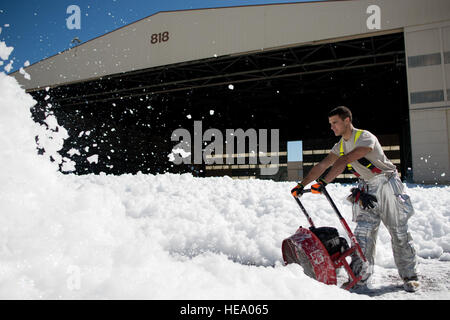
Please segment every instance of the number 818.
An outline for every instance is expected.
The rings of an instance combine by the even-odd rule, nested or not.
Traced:
[[[169,39],[169,33],[167,30],[166,32],[160,33],[156,33],[151,35],[151,44],[154,44],[163,42],[167,42]]]

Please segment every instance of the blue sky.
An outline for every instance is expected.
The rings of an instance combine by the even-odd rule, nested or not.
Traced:
[[[294,1],[272,0],[160,0],[84,0],[80,1],[72,0],[2,0],[0,6],[0,41],[5,41],[6,45],[15,48],[8,60],[14,60],[12,72],[19,69],[28,60],[31,64],[70,48],[72,39],[77,37],[84,42],[160,11],[251,5],[277,3],[306,2],[301,0]],[[68,30],[65,19],[71,15],[66,13],[67,9],[70,5],[77,5],[81,12],[81,29]]]

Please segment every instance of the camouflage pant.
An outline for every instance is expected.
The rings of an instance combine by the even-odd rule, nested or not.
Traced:
[[[354,234],[361,247],[364,254],[368,261],[368,265],[363,265],[361,259],[356,255],[352,256],[352,261],[351,266],[356,275],[363,275],[363,282],[369,279],[373,272],[375,254],[376,240],[381,220],[390,233],[394,258],[400,277],[403,279],[417,276],[416,269],[416,254],[408,228],[407,221],[414,213],[410,198],[405,192],[403,184],[396,174],[387,175],[381,174],[376,176],[368,181],[360,181],[358,186],[360,189],[364,187],[365,191],[375,196],[378,202],[375,203],[375,207],[371,209],[364,209],[357,203],[353,203],[353,219],[357,224]]]

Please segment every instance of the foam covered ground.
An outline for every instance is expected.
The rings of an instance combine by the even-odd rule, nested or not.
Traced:
[[[48,153],[54,154],[63,141],[66,133],[62,127],[55,134],[31,121],[30,108],[36,103],[18,85],[15,79],[0,72],[0,298],[5,299],[214,299],[369,299],[373,298],[450,299],[448,282],[450,251],[450,186],[407,185],[417,213],[410,219],[410,228],[419,258],[419,267],[430,280],[425,290],[413,295],[400,291],[382,289],[385,282],[394,281],[396,274],[389,237],[385,228],[381,226],[377,246],[375,288],[380,289],[378,295],[349,293],[335,286],[328,286],[306,277],[299,265],[282,266],[281,241],[295,232],[299,225],[307,226],[306,220],[289,193],[293,183],[256,180],[233,180],[229,178],[195,178],[190,175],[91,175],[81,176],[60,174],[56,163],[48,161]],[[336,226],[342,235],[343,230],[325,198],[310,194],[303,197],[305,205],[312,215],[317,226]],[[350,206],[344,201],[349,189],[349,185],[331,184],[328,189],[352,229]],[[40,137],[40,145],[47,145],[48,152],[43,157],[36,154],[35,135]],[[49,128],[57,128],[57,122],[50,114],[47,121]]]

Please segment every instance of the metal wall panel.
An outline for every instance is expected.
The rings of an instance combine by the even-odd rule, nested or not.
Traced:
[[[443,40],[443,49],[445,53],[450,53],[450,26],[448,27],[444,27],[442,28]],[[448,61],[447,63],[449,63]]]
[[[450,159],[449,146],[449,130],[450,122],[448,118],[450,115],[450,107],[449,109],[425,110],[411,110],[411,131],[413,159],[413,171],[414,181],[418,183],[450,183],[450,168],[449,163]]]
[[[450,0],[354,0],[352,1],[335,1],[254,6],[169,12],[162,12],[136,22],[82,44],[77,47],[34,64],[24,69],[31,75],[31,80],[25,80],[23,76],[17,72],[13,74],[26,89],[57,85],[95,78],[106,75],[183,62],[259,50],[267,50],[275,48],[365,35],[450,19]],[[371,5],[378,5],[381,10],[381,30],[369,30],[367,24],[368,17],[367,8]],[[168,40],[151,44],[152,35],[158,35],[168,31]]]
[[[446,56],[449,41],[450,19],[449,21],[413,27],[405,29],[405,44],[407,60],[407,69],[408,89],[410,108],[410,123],[413,171],[414,181],[420,183],[450,183],[450,149],[449,145],[450,129],[450,123],[448,118],[450,114],[450,103],[448,99],[450,74],[450,68]]]
[[[435,28],[427,29],[413,31],[408,31],[408,41],[406,41],[405,47],[410,57],[421,55],[432,54],[440,52],[440,48],[441,42],[440,40],[439,29]]]
[[[408,77],[410,91],[411,93],[425,91],[443,90],[444,87],[441,62],[439,65],[429,66],[425,66],[413,68],[409,68],[409,79]]]

